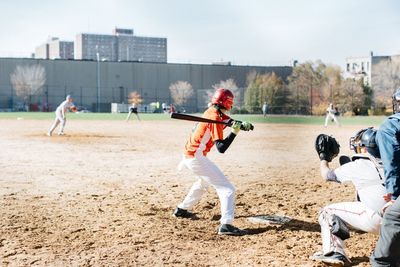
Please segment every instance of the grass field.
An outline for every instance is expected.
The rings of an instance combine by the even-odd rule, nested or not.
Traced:
[[[253,123],[273,123],[296,124],[307,124],[316,125],[324,123],[325,117],[321,116],[304,116],[282,115],[270,115],[265,118],[261,115],[244,115],[234,114],[232,117],[239,120],[252,122]],[[68,119],[75,120],[124,120],[128,114],[125,113],[70,113],[68,115]],[[41,120],[54,119],[54,112],[4,112],[0,114],[0,119],[20,119]],[[380,125],[385,118],[384,116],[358,116],[356,117],[340,117],[339,120],[344,125]],[[147,114],[139,114],[142,120],[168,120],[171,118],[166,114],[161,114],[149,113]],[[131,120],[136,120],[135,116],[131,116]],[[199,116],[202,114],[194,114]]]

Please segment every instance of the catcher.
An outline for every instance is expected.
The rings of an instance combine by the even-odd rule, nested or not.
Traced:
[[[323,251],[315,253],[310,259],[338,266],[344,266],[345,261],[349,261],[346,255],[344,240],[350,237],[348,227],[355,229],[376,234],[379,234],[380,224],[382,219],[381,210],[386,203],[383,197],[386,193],[384,185],[383,165],[380,160],[380,156],[378,148],[375,142],[376,130],[372,128],[363,129],[356,133],[354,137],[350,138],[350,144],[352,149],[356,152],[351,159],[345,156],[340,157],[341,166],[334,170],[330,168],[328,163],[339,154],[339,145],[334,138],[323,134],[318,136],[316,140],[316,150],[321,161],[320,166],[321,175],[327,181],[341,183],[352,182],[355,187],[357,195],[357,201],[336,203],[326,206],[319,212],[319,223],[321,227],[321,233],[323,244]]]
[[[52,136],[52,133],[57,126],[61,123],[61,126],[59,130],[58,135],[64,135],[64,129],[66,122],[66,114],[68,110],[72,111],[73,112],[77,112],[77,108],[76,107],[73,103],[73,99],[70,95],[66,95],[66,100],[61,103],[57,108],[55,112],[56,116],[55,120],[49,131],[47,133],[48,136]]]

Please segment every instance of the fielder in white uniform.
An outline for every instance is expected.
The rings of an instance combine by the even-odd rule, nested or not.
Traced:
[[[326,115],[325,122],[324,126],[327,127],[329,120],[331,120],[335,122],[339,127],[340,125],[340,124],[337,118],[336,113],[337,112],[332,103],[331,102],[326,110]]]
[[[140,116],[139,118],[137,106],[134,102],[129,108],[129,112],[127,117],[126,120],[127,121],[129,120],[132,113],[134,113],[139,121],[140,121]]]
[[[57,108],[55,112],[56,116],[55,120],[53,124],[47,134],[49,136],[51,136],[56,127],[61,123],[61,125],[59,130],[58,135],[64,135],[64,129],[66,122],[66,113],[70,110],[76,110],[75,106],[73,103],[73,98],[69,95],[67,95],[66,100],[61,103]]]
[[[330,169],[326,160],[322,160],[320,167],[322,177],[327,181],[342,183],[352,182],[357,192],[357,201],[336,203],[326,206],[320,211],[319,218],[319,223],[321,226],[321,233],[323,244],[323,251],[314,254],[310,259],[321,261],[325,263],[335,264],[335,266],[343,266],[345,261],[349,259],[345,252],[345,248],[344,239],[350,237],[345,235],[332,233],[339,229],[338,224],[343,223],[345,228],[349,227],[353,229],[376,234],[379,234],[380,224],[382,219],[381,210],[386,203],[384,199],[386,192],[384,184],[384,176],[382,163],[378,157],[380,152],[374,152],[367,146],[374,142],[376,130],[369,128],[360,131],[356,137],[351,139],[357,152],[362,152],[353,156],[351,161],[334,170]],[[344,229],[340,229],[343,231],[349,233]]]

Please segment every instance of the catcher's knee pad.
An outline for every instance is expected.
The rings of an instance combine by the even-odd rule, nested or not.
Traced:
[[[344,221],[339,217],[337,215],[333,214],[332,216],[332,220],[331,233],[336,236],[343,240],[350,238],[350,233],[348,228]]]

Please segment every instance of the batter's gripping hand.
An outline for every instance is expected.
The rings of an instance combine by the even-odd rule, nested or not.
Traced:
[[[318,153],[320,160],[325,160],[329,162],[338,155],[340,150],[340,146],[334,137],[326,135],[327,134],[321,134],[319,135],[318,135],[315,141],[315,148],[317,153]]]
[[[232,133],[234,133],[236,135],[240,132],[242,124],[240,121],[236,121],[232,124],[231,129]]]
[[[241,130],[248,131],[253,130],[254,127],[253,126],[251,123],[245,121],[241,123]]]

